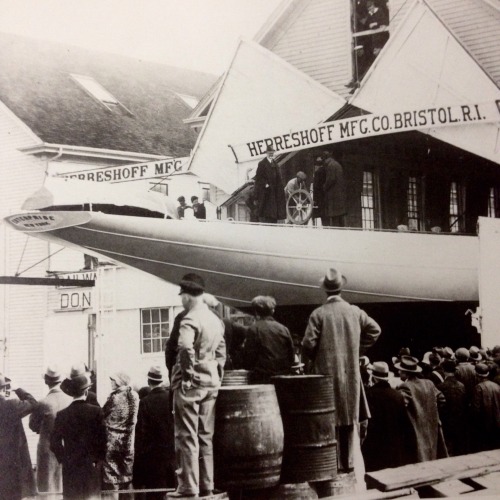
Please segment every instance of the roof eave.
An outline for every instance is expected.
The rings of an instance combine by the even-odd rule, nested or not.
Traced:
[[[61,144],[45,143],[39,143],[37,144],[19,148],[19,151],[29,155],[38,156],[53,154],[75,157],[97,158],[102,159],[129,162],[139,162],[143,161],[170,158],[170,156],[160,155],[153,155],[149,154],[98,148],[94,148]]]

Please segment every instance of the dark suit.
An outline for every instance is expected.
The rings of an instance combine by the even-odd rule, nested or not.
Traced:
[[[51,439],[51,449],[63,467],[63,492],[65,498],[89,498],[94,495],[99,497],[101,487],[100,462],[104,459],[106,450],[106,434],[103,413],[101,408],[81,400],[72,402],[68,407],[57,414]]]
[[[33,496],[36,492],[35,481],[25,433],[22,423],[22,418],[30,414],[37,405],[36,400],[29,394],[20,388],[15,391],[19,399],[6,399],[0,395],[0,498],[7,500],[17,500],[27,496]]]
[[[152,388],[150,393],[140,401],[136,427],[135,442],[134,485],[137,488],[143,487],[148,488],[166,488],[175,486],[175,465],[174,428],[170,390],[161,386]],[[157,498],[163,498],[163,494],[158,494]],[[150,494],[147,498],[156,498]]]
[[[455,376],[448,376],[441,384],[437,385],[437,389],[442,392],[446,400],[446,402],[440,413],[442,423],[443,431],[447,447],[450,457],[467,453],[466,438],[469,433],[467,422],[467,407],[466,390],[464,384],[456,379]]]
[[[367,472],[388,468],[398,467],[409,463],[409,457],[406,452],[411,434],[411,426],[406,409],[403,395],[398,390],[391,388],[388,381],[378,381],[375,385],[366,389],[366,395],[371,415],[368,425],[367,436],[362,446],[362,450]]]
[[[259,162],[256,173],[254,191],[257,204],[259,220],[261,222],[275,222],[286,218],[286,201],[284,191],[284,185],[279,167],[273,159],[271,163],[267,157]]]

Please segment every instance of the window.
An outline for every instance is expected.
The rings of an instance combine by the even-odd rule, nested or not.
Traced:
[[[450,232],[463,232],[465,229],[465,222],[464,218],[465,208],[465,199],[464,186],[457,182],[453,181],[450,188],[450,199],[449,218]]]
[[[115,110],[119,112],[123,111],[131,116],[133,114],[108,91],[93,78],[88,76],[83,75],[71,74],[70,76],[89,94],[93,97],[109,110],[111,111]]]
[[[141,309],[141,352],[144,354],[163,352],[164,343],[168,339],[170,328],[169,330],[170,319],[169,308],[153,308],[149,309]]]
[[[363,171],[363,182],[361,196],[362,224],[363,229],[375,229],[376,225],[376,218],[375,209],[376,199],[375,194],[374,173],[370,171]]]
[[[165,195],[168,195],[168,184],[160,183],[154,183],[150,189],[150,191],[153,191],[161,193]]]
[[[202,196],[202,201],[210,201],[210,185],[205,183],[199,183],[200,185]]]
[[[496,187],[491,187],[489,192],[488,207],[488,217],[500,217],[500,189]]]
[[[407,206],[408,228],[410,230],[417,231],[421,229],[421,206],[420,179],[416,176],[410,176],[408,185],[407,194]]]

